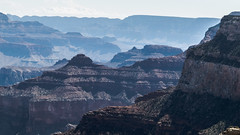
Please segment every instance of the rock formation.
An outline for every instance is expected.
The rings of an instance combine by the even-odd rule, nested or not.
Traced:
[[[220,24],[218,24],[214,26],[209,28],[207,32],[205,34],[205,38],[204,36],[203,40],[201,40],[200,44],[206,43],[207,42],[213,39],[219,29]]]
[[[119,47],[111,43],[106,42],[100,38],[86,37],[79,33],[73,32],[63,33],[55,29],[46,26],[36,21],[32,22],[27,22],[13,21],[9,20],[7,16],[1,13],[0,14],[0,67],[11,66],[26,66],[37,67],[50,66],[59,60],[65,58],[70,59],[75,55],[80,52],[91,55],[91,57],[98,61],[105,61],[110,60],[111,57],[120,51]]]
[[[71,59],[68,64],[61,68],[53,71],[45,71],[42,76],[22,82],[16,85],[9,87],[0,87],[0,116],[3,121],[0,121],[0,134],[22,134],[26,135],[39,134],[49,134],[58,131],[64,130],[65,125],[69,123],[77,124],[81,118],[83,114],[89,111],[98,109],[106,106],[115,105],[115,106],[132,104],[137,97],[156,90],[176,85],[180,76],[184,59],[184,55],[174,56],[157,59],[150,59],[140,62],[139,62],[132,66],[120,68],[111,68],[93,63],[91,59],[85,55],[79,54]],[[169,70],[165,68],[168,61],[167,67],[168,65]]]
[[[239,39],[240,31],[240,16],[233,16],[229,15],[231,16],[226,16],[222,19],[219,31],[218,30],[217,34],[214,39],[206,43],[199,46],[194,47],[188,50],[187,57],[184,67],[180,82],[179,83],[178,88],[188,92],[206,93],[210,93],[216,96],[220,96],[226,98],[236,99],[240,97],[240,93],[239,91],[240,87],[238,79],[239,77],[239,66],[240,50],[238,49],[240,44],[240,37]]]
[[[137,99],[134,105],[122,107],[109,107],[85,114],[76,129],[65,133],[65,135],[80,135],[95,134],[99,135],[106,134],[111,135],[115,134],[128,135],[135,134],[146,135],[150,134],[173,135],[177,134],[192,135],[200,134],[201,135],[218,135],[231,125],[239,125],[240,121],[239,115],[240,111],[239,73],[240,45],[240,40],[239,36],[240,32],[240,16],[229,15],[222,18],[220,25],[220,28],[213,40],[191,48],[187,52],[187,57],[184,66],[181,78],[177,87],[155,92]]]
[[[118,40],[113,41],[113,43],[119,44],[124,50],[132,48],[135,45],[154,44],[158,44],[160,43],[165,44],[169,44],[181,45],[182,49],[187,49],[189,45],[196,44],[201,40],[204,35],[204,32],[210,27],[219,23],[220,19],[216,18],[191,18],[177,17],[161,16],[139,15],[130,16],[121,20],[122,19],[98,18],[93,18],[61,17],[50,17],[28,16],[20,17],[8,15],[11,19],[21,21],[38,21],[46,25],[57,29],[66,32],[73,31],[80,32],[84,35],[96,36],[97,37],[111,36],[116,38]],[[60,23],[54,23],[56,22],[62,22]],[[109,39],[108,42],[112,42]],[[126,44],[126,47],[123,46]]]
[[[126,52],[119,53],[115,55],[108,65],[117,66],[115,67],[129,66],[134,64],[135,62],[144,60],[150,58],[159,58],[167,56],[172,56],[177,55],[183,53],[183,51],[179,48],[172,47],[168,46],[160,45],[145,45],[143,49],[138,49],[135,47],[134,47],[130,50]]]
[[[44,71],[48,71],[55,70],[64,66],[68,63],[68,60],[64,59],[59,61],[54,65],[49,67],[38,68],[34,67],[4,67],[0,69],[0,86],[9,86],[18,83],[23,82],[25,80],[41,76]]]
[[[205,43],[213,39],[219,29],[220,25],[221,24],[218,24],[214,26],[209,28],[207,32],[205,33],[205,37],[201,40],[200,44]],[[228,15],[240,16],[240,12],[236,11],[234,12],[232,12]]]

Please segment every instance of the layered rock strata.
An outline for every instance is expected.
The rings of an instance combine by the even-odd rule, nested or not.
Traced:
[[[119,106],[132,104],[137,97],[156,90],[176,85],[179,79],[184,60],[184,56],[179,56],[167,57],[160,59],[151,59],[137,63],[133,66],[121,68],[110,68],[102,65],[94,64],[92,60],[84,55],[79,54],[70,60],[67,65],[57,70],[44,72],[42,76],[32,79],[31,79],[10,87],[0,87],[0,104],[2,104],[0,110],[0,116],[3,116],[9,122],[4,121],[0,121],[0,128],[1,126],[0,134],[6,134],[4,133],[29,135],[36,134],[49,134],[58,131],[62,131],[67,123],[77,124],[81,118],[83,114],[89,111],[112,105]],[[168,61],[169,71],[164,64]]]
[[[90,57],[97,61],[107,61],[117,53],[121,51],[119,47],[111,43],[106,42],[100,38],[86,37],[79,33],[73,32],[63,33],[55,29],[46,26],[36,21],[20,22],[22,21],[12,21],[4,14],[0,13],[0,67],[13,66],[38,67],[44,67],[53,65],[56,62],[64,58],[70,59],[75,55],[80,52],[91,55]]]
[[[177,55],[183,53],[183,51],[179,48],[172,47],[163,45],[145,45],[143,49],[138,49],[135,47],[134,47],[130,50],[129,51],[116,54],[113,58],[107,65],[120,67],[124,66],[128,66],[132,65],[136,62],[145,60],[149,58],[159,58],[168,56],[172,56]]]
[[[134,105],[123,107],[109,107],[88,113],[84,115],[80,123],[75,130],[67,132],[64,135],[75,134],[81,135],[90,134],[95,134],[99,135],[106,134],[110,135],[117,134],[122,135],[139,134],[146,135],[151,134],[174,135],[178,134],[197,135],[218,135],[231,125],[239,125],[240,121],[238,116],[240,112],[239,89],[239,74],[240,44],[239,40],[240,30],[240,16],[228,15],[221,20],[220,28],[215,37],[210,41],[191,48],[187,52],[187,57],[184,66],[181,78],[177,87],[149,94],[137,99]]]
[[[240,84],[239,80],[240,74],[239,70],[240,64],[240,48],[239,50],[240,42],[240,37],[239,39],[240,31],[240,16],[233,16],[229,15],[231,16],[226,16],[222,19],[219,31],[218,30],[217,34],[214,39],[206,43],[199,46],[194,47],[188,50],[186,63],[185,62],[181,78],[178,87],[180,89],[187,92],[203,93],[207,93],[226,98],[234,99],[238,99],[240,96]]]

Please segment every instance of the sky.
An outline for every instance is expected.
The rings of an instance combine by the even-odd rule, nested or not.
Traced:
[[[99,17],[120,18],[124,18],[128,16],[135,15],[149,15],[168,16],[191,17],[211,17],[220,18],[224,15],[228,14],[233,11],[240,11],[240,0],[0,0],[0,12],[7,14],[22,16],[26,15],[49,16],[65,16],[88,17]]]

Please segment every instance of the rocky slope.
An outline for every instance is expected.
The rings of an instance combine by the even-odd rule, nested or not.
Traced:
[[[137,99],[134,105],[123,107],[109,107],[95,111],[90,112],[84,115],[80,123],[75,130],[64,133],[65,135],[82,134],[80,135],[91,134],[106,134],[110,135],[115,134],[124,135],[137,134],[141,134],[145,135],[150,134],[169,134],[167,135],[183,134],[218,135],[228,127],[232,125],[239,125],[240,121],[238,116],[240,112],[239,89],[239,74],[240,44],[239,40],[240,30],[240,16],[229,15],[222,18],[220,25],[220,28],[213,40],[191,48],[187,52],[187,56],[180,81],[176,88],[170,88],[164,91],[158,91],[147,95]]]
[[[64,59],[57,62],[57,63],[52,66],[48,67],[39,68],[33,67],[4,67],[0,69],[0,86],[9,86],[17,83],[22,82],[25,80],[41,76],[44,71],[48,71],[55,70],[64,66],[68,63],[68,60]]]
[[[150,58],[159,58],[167,56],[172,56],[177,55],[184,52],[179,48],[176,48],[168,46],[160,45],[145,45],[143,49],[138,49],[135,47],[134,47],[130,50],[126,52],[119,53],[114,56],[108,64],[109,65],[118,67],[127,66],[133,65],[135,62],[144,60]]]
[[[57,70],[44,72],[42,76],[32,79],[31,79],[10,87],[0,87],[0,106],[0,117],[4,119],[4,121],[0,121],[0,134],[22,134],[26,135],[39,134],[49,134],[58,130],[62,131],[67,123],[77,124],[82,115],[88,111],[98,109],[106,106],[113,105],[117,106],[122,105],[128,105],[133,103],[136,97],[140,96],[158,89],[162,89],[167,87],[176,85],[180,76],[184,59],[184,55],[160,58],[161,59],[149,59],[145,61],[139,62],[132,66],[120,68],[110,68],[102,65],[94,64],[91,59],[83,55],[79,54],[70,60],[67,65]],[[164,64],[168,61],[169,71]],[[148,66],[143,66],[145,62]]]
[[[55,29],[46,26],[36,21],[32,22],[28,22],[12,21],[4,14],[0,12],[0,67],[9,66],[26,66],[37,67],[50,66],[59,60],[65,58],[70,59],[79,52],[89,54],[94,60],[99,61],[105,61],[110,60],[111,57],[120,51],[119,47],[111,43],[106,42],[100,38],[93,38],[84,36],[79,33],[73,32],[63,33]]]

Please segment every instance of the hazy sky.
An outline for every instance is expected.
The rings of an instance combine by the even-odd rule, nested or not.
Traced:
[[[240,0],[0,0],[0,12],[18,15],[20,16],[27,15],[52,16],[67,16],[90,17],[102,17],[119,18],[123,18],[132,15],[151,15],[170,16],[193,17],[217,17],[219,18],[233,11],[240,11]]]

